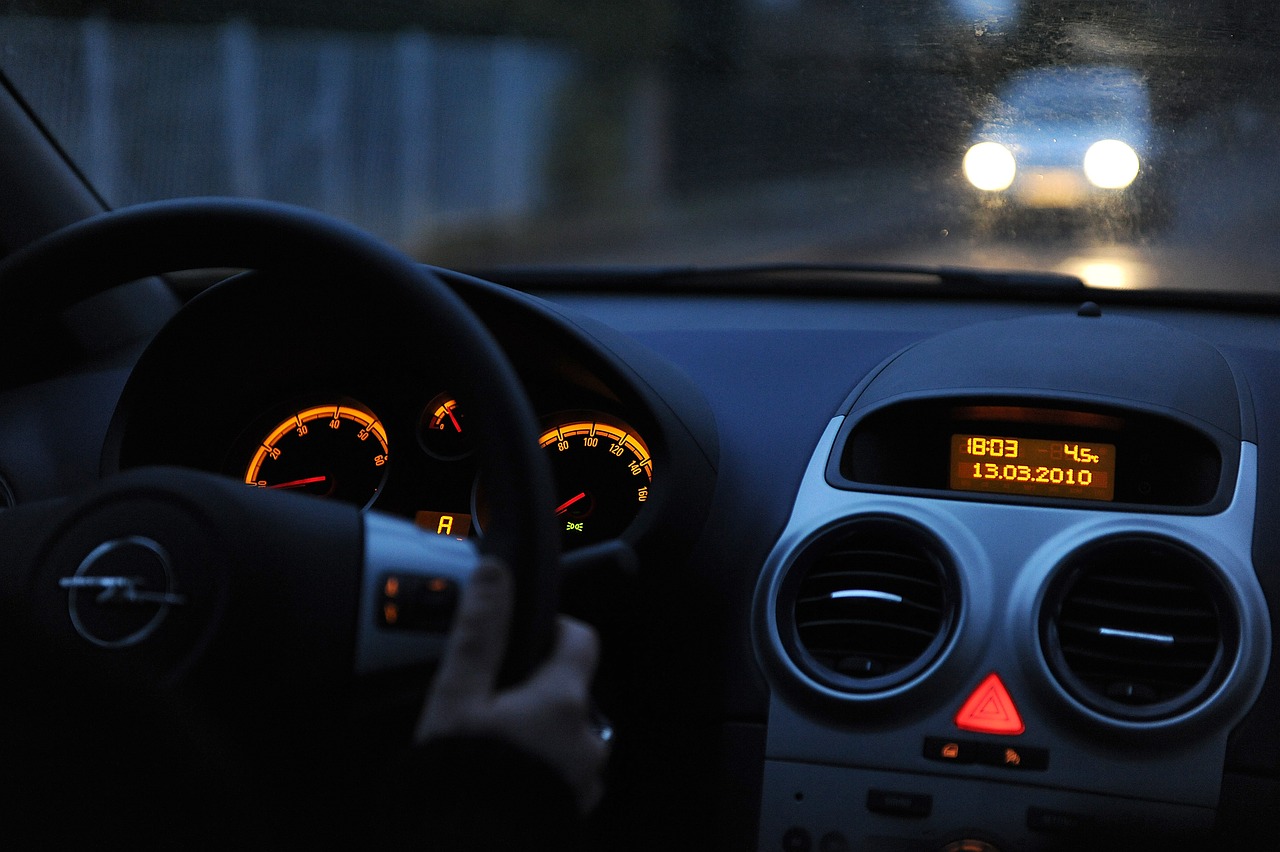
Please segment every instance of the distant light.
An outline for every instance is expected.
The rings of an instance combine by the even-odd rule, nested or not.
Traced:
[[[1083,169],[1088,180],[1097,187],[1105,189],[1121,189],[1130,185],[1137,176],[1140,166],[1139,159],[1135,151],[1127,144],[1119,140],[1109,139],[1096,142],[1086,152],[1083,163]]]
[[[1164,280],[1163,271],[1155,269],[1143,252],[1132,247],[1116,247],[1102,254],[1076,256],[1067,258],[1053,267],[1053,271],[1078,276],[1091,287],[1113,289],[1137,290],[1156,288],[1168,282]]]
[[[970,147],[963,160],[963,170],[966,177],[972,185],[981,190],[996,192],[1005,190],[1012,184],[1016,173],[1016,164],[1013,154],[1005,146],[992,142],[982,142]]]
[[[1123,265],[1118,263],[1104,262],[1084,263],[1078,270],[1078,275],[1089,286],[1102,288],[1119,289],[1129,287],[1129,278]]]

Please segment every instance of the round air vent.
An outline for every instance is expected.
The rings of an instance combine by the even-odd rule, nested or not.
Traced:
[[[1174,541],[1153,537],[1124,537],[1102,540],[1075,552],[1061,566],[1045,597],[1040,617],[1041,644],[1051,670],[1062,686],[1085,705],[1120,720],[1153,721],[1185,712],[1203,701],[1221,681],[1239,649],[1238,622],[1219,574],[1204,556]]]
[[[923,529],[897,519],[867,518],[839,528],[812,542],[794,561],[777,597],[777,618],[784,644],[792,661],[815,680],[848,692],[875,692],[906,681],[934,660],[944,645],[954,623],[958,599],[952,566],[944,548]]]

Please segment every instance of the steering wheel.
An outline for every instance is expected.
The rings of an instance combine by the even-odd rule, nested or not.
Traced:
[[[310,731],[298,719],[319,716],[318,703],[363,675],[428,663],[440,653],[451,599],[483,553],[500,557],[515,574],[516,602],[503,677],[509,683],[526,675],[549,648],[555,623],[557,546],[549,512],[551,472],[536,446],[534,413],[512,367],[480,321],[435,275],[395,250],[347,224],[305,209],[258,201],[199,199],[152,203],[94,216],[40,240],[0,263],[0,296],[9,317],[56,316],[60,309],[111,286],[167,271],[228,267],[307,277],[319,293],[357,283],[381,304],[387,332],[423,358],[443,359],[471,413],[492,519],[479,546],[427,534],[401,520],[342,504],[253,488],[217,476],[176,468],[148,468],[117,474],[76,496],[25,505],[0,514],[0,545],[7,554],[0,592],[18,602],[45,631],[92,657],[127,661],[164,684],[184,683],[243,725],[279,735],[280,728]],[[419,606],[417,626],[388,623],[387,604]]]

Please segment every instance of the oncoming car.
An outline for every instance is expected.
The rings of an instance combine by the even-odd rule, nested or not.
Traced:
[[[989,205],[1019,208],[1067,210],[1085,208],[1107,208],[1113,212],[1136,211],[1156,148],[1148,94],[1141,76],[1131,69],[1108,67],[1048,67],[1020,72],[1009,79],[973,135],[973,142],[963,157],[963,174]]]
[[[508,828],[527,849],[938,852],[1269,848],[1280,791],[1280,290],[1280,36],[1272,8],[1225,0],[877,4],[766,0],[467,4],[0,0],[0,631],[4,636],[0,773],[21,796],[0,799],[6,822],[72,844],[255,846],[262,818],[276,841],[470,847]],[[561,707],[607,762],[592,778],[603,798],[568,802],[569,820],[542,820],[575,761],[519,707],[500,707],[525,740],[456,736],[450,759],[420,761],[418,718],[443,660],[480,634],[508,650],[461,675],[495,701],[536,680],[555,652],[557,612],[591,624],[600,643],[595,679]],[[481,589],[490,553],[512,567],[514,614],[453,643],[459,601]],[[1000,212],[1000,227],[973,227],[974,193]],[[1045,229],[1079,214],[1091,227]]]

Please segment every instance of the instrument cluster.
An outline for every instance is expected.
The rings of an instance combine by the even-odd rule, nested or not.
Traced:
[[[347,395],[272,408],[232,443],[223,472],[255,487],[299,492],[405,515],[430,532],[460,538],[481,534],[489,519],[484,482],[478,478],[473,458],[474,447],[466,407],[444,390],[429,398],[414,414],[385,420],[372,406]],[[556,505],[547,508],[556,516],[563,550],[622,535],[649,500],[653,484],[653,455],[644,437],[626,421],[602,410],[580,409],[552,413],[542,418],[538,444],[548,456],[554,479]]]

